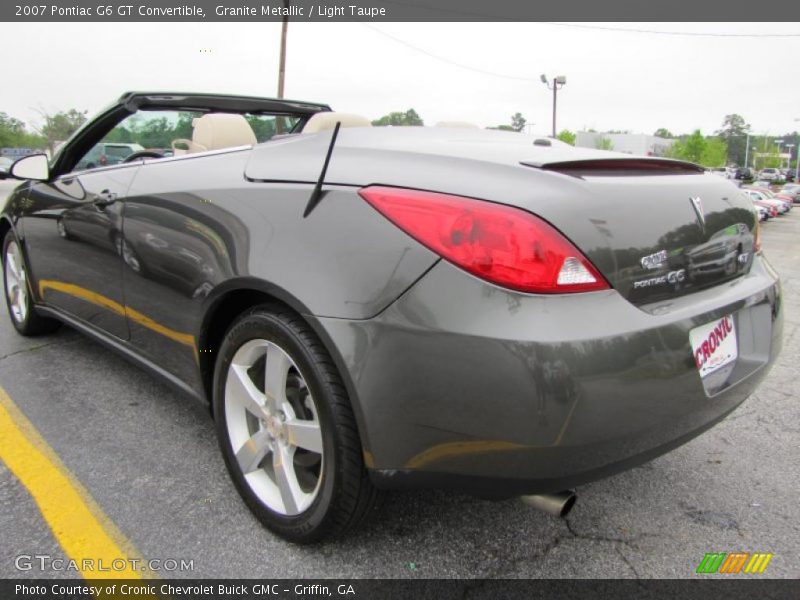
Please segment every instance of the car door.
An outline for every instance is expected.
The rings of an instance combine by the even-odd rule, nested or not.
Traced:
[[[122,216],[123,200],[139,168],[136,163],[65,174],[52,181],[35,183],[29,189],[22,227],[34,291],[41,301],[117,338],[129,339],[122,288],[122,256],[125,245],[122,235]]]

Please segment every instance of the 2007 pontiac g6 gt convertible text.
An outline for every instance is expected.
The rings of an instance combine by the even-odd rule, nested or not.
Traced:
[[[567,509],[570,487],[633,467],[684,443],[720,421],[752,393],[780,350],[782,317],[780,281],[760,251],[758,220],[751,203],[732,184],[686,162],[581,149],[523,134],[462,127],[372,128],[368,120],[313,103],[209,94],[127,93],[74,135],[50,160],[37,154],[15,162],[11,175],[26,180],[10,195],[0,220],[6,298],[13,325],[23,336],[45,333],[64,321],[211,406],[229,475],[247,504],[273,532],[298,543],[343,534],[371,512],[381,489],[424,486],[457,489],[488,497],[526,496],[531,502]]]

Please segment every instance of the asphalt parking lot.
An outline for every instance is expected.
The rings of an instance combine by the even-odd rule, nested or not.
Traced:
[[[783,278],[785,317],[784,344],[781,357],[759,390],[720,425],[686,445],[637,469],[579,488],[579,501],[566,521],[530,509],[517,500],[493,502],[442,492],[393,492],[369,527],[343,540],[314,547],[295,547],[278,539],[262,528],[242,503],[227,476],[207,410],[68,328],[42,338],[22,338],[14,332],[3,307],[0,322],[0,385],[109,518],[144,558],[193,560],[193,571],[162,573],[165,577],[321,577],[518,578],[692,577],[705,552],[773,552],[765,577],[800,578],[800,479],[797,472],[800,453],[800,366],[800,207],[788,215],[768,222],[763,229],[764,252]],[[75,573],[15,569],[15,558],[22,554],[66,556],[23,483],[0,462],[0,577],[75,577]],[[10,185],[1,183],[0,197]]]

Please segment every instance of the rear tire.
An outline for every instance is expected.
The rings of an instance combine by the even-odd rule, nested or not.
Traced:
[[[59,321],[41,316],[35,312],[27,270],[21,248],[12,230],[8,230],[3,241],[3,277],[6,302],[12,324],[19,333],[24,336],[34,336],[49,333],[57,329],[61,325]]]
[[[213,405],[219,443],[230,475],[238,491],[255,516],[271,531],[291,542],[306,544],[336,537],[356,527],[375,510],[380,494],[370,481],[363,461],[362,448],[350,402],[340,377],[330,357],[316,335],[298,315],[279,305],[265,304],[252,309],[239,318],[229,330],[220,347],[215,367]]]

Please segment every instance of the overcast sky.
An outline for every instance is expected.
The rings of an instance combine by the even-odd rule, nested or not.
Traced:
[[[550,131],[552,95],[539,80],[540,73],[567,76],[567,84],[558,95],[558,129],[624,129],[647,134],[662,126],[678,134],[698,128],[709,134],[719,127],[726,113],[742,114],[756,133],[780,134],[800,128],[800,82],[800,37],[704,37],[621,32],[546,24],[324,23],[291,23],[289,27],[286,91],[287,98],[326,102],[335,109],[376,118],[391,111],[415,108],[428,125],[441,120],[467,120],[484,127],[509,122],[511,114],[520,111],[540,134]],[[51,24],[0,23],[0,52],[3,76],[0,110],[30,123],[38,121],[37,108],[53,111],[76,107],[94,113],[126,90],[229,92],[273,97],[276,92],[280,23],[190,23],[186,24],[120,23]],[[716,34],[800,34],[799,23],[609,23],[596,26]]]

